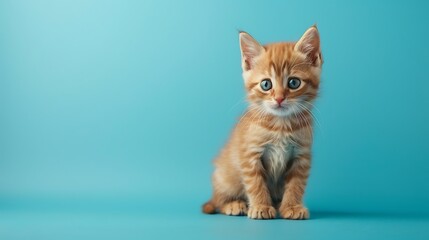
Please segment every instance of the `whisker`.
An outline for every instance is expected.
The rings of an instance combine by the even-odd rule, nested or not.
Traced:
[[[229,108],[228,112],[232,111],[232,110],[240,104],[242,103],[246,103],[245,99],[240,98],[238,101]]]
[[[312,117],[314,119],[316,124],[318,128],[322,130],[322,135],[323,133],[323,127],[322,129],[321,124],[320,122],[313,112],[312,112],[310,108],[301,103],[297,102],[296,102],[299,106],[307,111]],[[309,103],[308,101],[307,103]]]
[[[320,113],[321,112],[313,103],[309,101],[303,100],[304,102],[311,105],[311,107],[318,111]]]
[[[313,134],[311,127],[311,122],[310,124],[307,118],[306,118],[302,112],[301,110],[299,113],[298,111],[298,114],[303,121],[308,125],[306,126],[310,126],[310,128],[307,128],[307,129],[309,136],[311,136],[312,138]],[[298,109],[299,107],[300,109],[305,111],[305,108],[304,110],[301,106],[300,108],[300,105],[297,105]]]
[[[257,107],[253,105],[250,105],[246,110],[246,111],[240,119],[237,124],[241,123],[242,120],[250,113]]]

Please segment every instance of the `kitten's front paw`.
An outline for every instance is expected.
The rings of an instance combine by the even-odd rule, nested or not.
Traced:
[[[231,215],[235,216],[248,214],[247,213],[248,209],[245,201],[237,200],[238,201],[233,201],[225,204],[221,209],[221,212],[227,215]]]
[[[282,217],[286,219],[291,219],[295,220],[308,219],[309,217],[309,213],[308,209],[301,205],[298,205],[294,206],[281,206],[279,210]]]
[[[267,205],[253,205],[255,206],[250,206],[248,212],[248,217],[252,219],[271,219],[275,218],[276,214],[276,210],[271,206]]]

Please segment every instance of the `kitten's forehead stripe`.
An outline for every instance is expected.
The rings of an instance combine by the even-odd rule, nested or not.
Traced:
[[[291,72],[291,69],[296,62],[297,58],[294,55],[294,43],[274,43],[265,46],[266,52],[266,58],[268,62],[268,67],[274,69],[277,78],[283,80],[286,75]]]
[[[268,60],[269,60],[269,67],[275,68],[274,69],[277,77],[281,77],[284,73],[285,70],[290,64],[288,60],[291,58],[291,54],[293,50],[293,44],[289,43],[276,43],[265,46],[266,51]]]

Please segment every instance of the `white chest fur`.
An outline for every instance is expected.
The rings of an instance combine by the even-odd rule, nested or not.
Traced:
[[[293,153],[293,146],[291,140],[286,136],[276,136],[271,142],[266,145],[262,158],[263,164],[267,172],[272,179],[277,180],[286,168],[288,162],[291,158]]]

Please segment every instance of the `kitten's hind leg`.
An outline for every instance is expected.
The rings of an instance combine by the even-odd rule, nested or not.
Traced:
[[[247,214],[247,205],[244,187],[241,182],[241,178],[237,171],[234,167],[235,167],[231,160],[225,158],[218,160],[217,168],[213,175],[213,197],[211,201],[216,208],[217,212],[227,215],[243,215]],[[222,164],[218,163],[221,162]]]
[[[247,215],[248,208],[247,207],[247,203],[243,200],[233,200],[235,201],[228,202],[224,204],[219,208],[221,213],[225,214],[226,215],[231,215],[235,216],[242,215]]]

